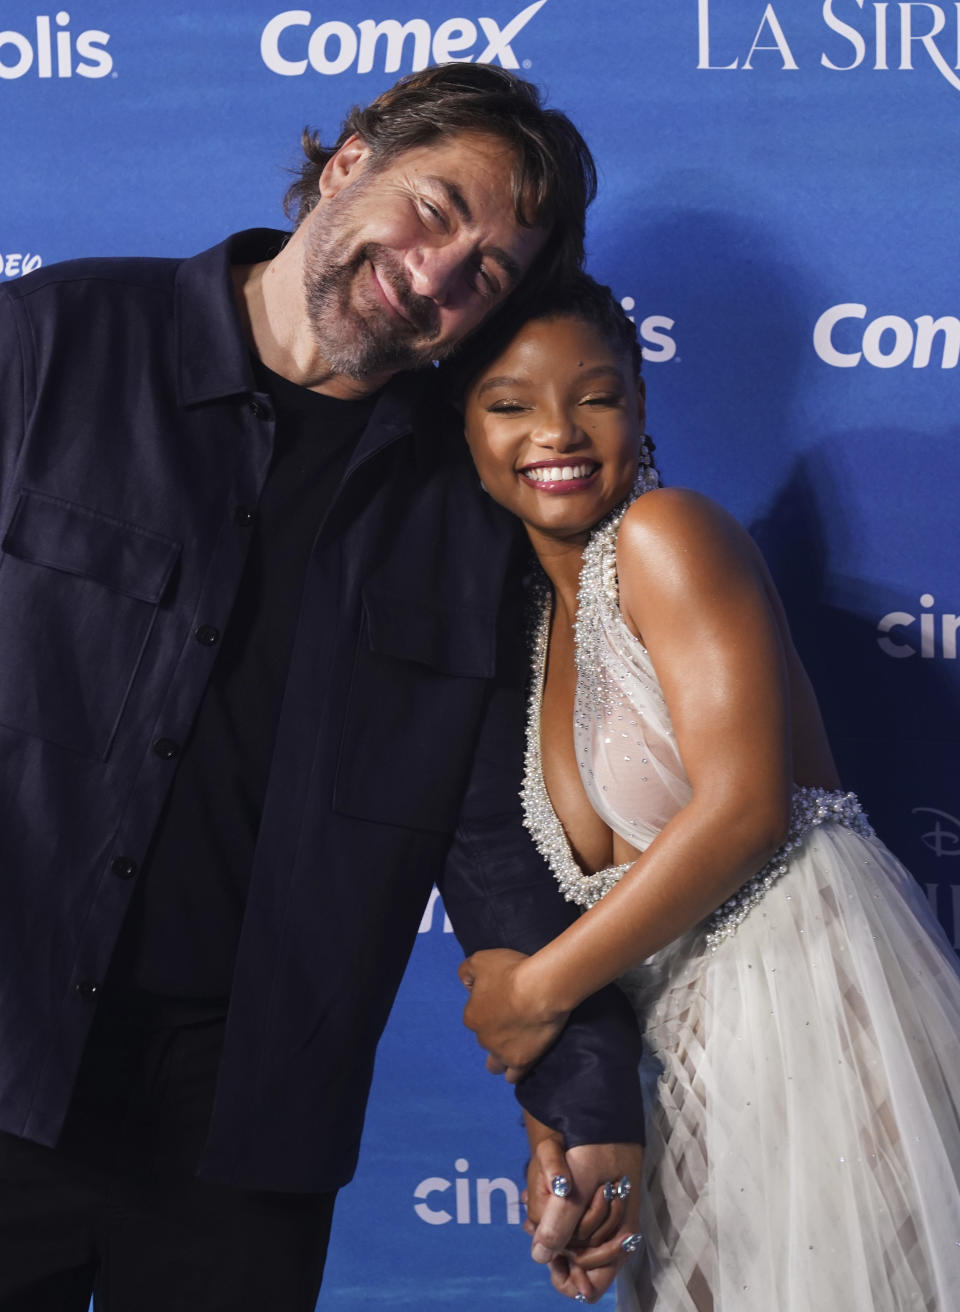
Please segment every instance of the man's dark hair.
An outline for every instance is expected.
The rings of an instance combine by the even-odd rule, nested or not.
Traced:
[[[326,163],[346,140],[356,133],[371,149],[372,166],[383,165],[404,152],[462,132],[483,132],[500,138],[515,154],[517,165],[513,181],[513,203],[518,222],[525,227],[544,227],[550,234],[524,284],[538,286],[579,269],[582,264],[586,209],[596,194],[596,170],[589,148],[570,120],[560,111],[544,108],[537,87],[496,66],[468,63],[454,63],[430,68],[404,77],[367,107],[352,108],[333,147],[324,146],[317,133],[305,128],[302,139],[306,160],[299,175],[285,196],[285,212],[299,225],[319,201],[319,178]]]
[[[560,281],[542,288],[534,295],[511,299],[488,321],[469,337],[441,367],[445,394],[456,404],[460,405],[471,383],[505,350],[509,343],[526,323],[557,318],[575,318],[592,325],[613,348],[627,357],[637,376],[641,373],[642,354],[634,322],[629,318],[610,289],[583,272],[577,272]]]

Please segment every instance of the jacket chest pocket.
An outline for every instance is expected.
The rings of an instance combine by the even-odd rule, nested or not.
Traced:
[[[23,491],[2,544],[0,563],[0,724],[101,760],[107,755],[160,602],[181,550],[178,544],[159,535],[64,500],[31,491]]]
[[[363,618],[340,747],[334,801],[336,811],[385,823],[449,833],[455,826],[472,759],[474,743],[495,666],[496,616],[490,611],[468,608],[435,608],[365,589],[363,599]]]

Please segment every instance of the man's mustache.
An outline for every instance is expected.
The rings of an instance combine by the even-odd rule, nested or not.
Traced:
[[[361,249],[357,262],[357,268],[368,259],[374,265],[378,276],[388,283],[404,313],[410,321],[411,330],[431,341],[440,335],[440,318],[438,308],[433,300],[415,293],[410,286],[402,267],[389,250],[372,242]]]

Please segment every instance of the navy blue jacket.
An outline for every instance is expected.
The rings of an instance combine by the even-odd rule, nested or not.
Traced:
[[[229,263],[256,261],[276,249],[280,234],[256,231],[188,260],[94,260],[58,265],[0,287],[0,1128],[50,1145],[56,1142],[114,942],[217,650],[195,636],[202,626],[225,628],[244,565],[247,538],[271,457],[273,426],[269,397],[256,393],[231,291]],[[215,1107],[201,1174],[236,1184],[286,1190],[325,1190],[345,1183],[354,1169],[374,1054],[434,880],[466,951],[503,944],[531,951],[568,924],[569,913],[518,820],[524,670],[510,583],[517,572],[515,527],[480,492],[462,447],[422,412],[423,381],[400,377],[384,389],[317,538],[307,573],[236,968]],[[642,1133],[636,1075],[639,1042],[632,1014],[615,989],[585,1003],[551,1053],[520,1086],[523,1104],[574,1142],[638,1140]]]

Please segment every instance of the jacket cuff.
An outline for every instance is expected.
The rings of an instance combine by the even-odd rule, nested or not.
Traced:
[[[574,1011],[559,1039],[515,1088],[519,1102],[533,1117],[561,1133],[567,1147],[597,1143],[645,1143],[642,1097],[638,1069],[643,1048],[635,1014],[623,993],[615,986],[609,986],[584,1001]]]

